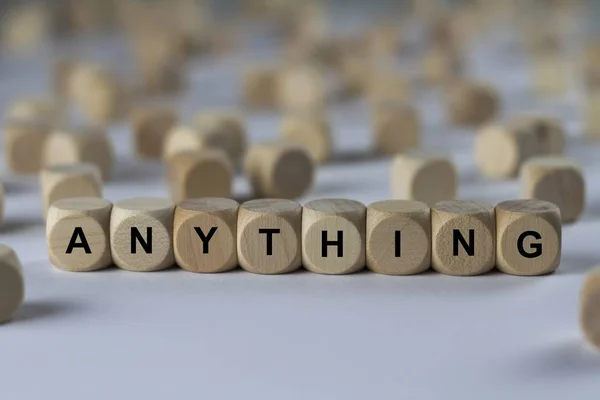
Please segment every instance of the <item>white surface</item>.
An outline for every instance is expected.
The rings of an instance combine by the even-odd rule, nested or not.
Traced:
[[[132,273],[114,269],[92,273],[66,273],[53,268],[47,259],[37,180],[6,176],[6,219],[0,231],[0,241],[14,247],[23,262],[27,286],[26,302],[14,322],[0,326],[0,399],[83,398],[90,400],[113,398],[150,399],[180,398],[233,399],[521,399],[597,399],[600,392],[600,356],[586,347],[577,328],[578,292],[585,272],[599,261],[600,205],[600,172],[599,145],[587,145],[580,137],[578,118],[579,100],[576,92],[562,101],[542,101],[533,97],[526,86],[527,76],[516,54],[498,54],[484,46],[473,62],[473,74],[501,84],[506,103],[504,114],[509,116],[528,108],[562,115],[571,130],[568,153],[583,162],[588,186],[587,211],[579,223],[564,228],[563,261],[556,275],[526,279],[497,273],[464,279],[431,273],[408,277],[388,277],[365,272],[349,276],[323,276],[302,272],[281,276],[260,276],[238,271],[216,275],[198,275],[175,269],[156,273]],[[302,201],[323,197],[348,197],[368,203],[388,197],[388,160],[365,157],[369,138],[367,112],[361,103],[334,106],[333,112],[339,160],[320,168],[313,192]],[[426,122],[425,148],[451,152],[461,174],[460,197],[495,202],[518,197],[517,181],[490,182],[479,176],[473,165],[471,134],[447,129],[435,94],[424,92],[416,96]],[[115,179],[106,186],[107,199],[167,194],[161,166],[134,161],[125,128],[117,125],[111,133],[120,153]],[[242,66],[241,58],[194,63],[193,92],[183,104],[187,116],[196,108],[230,104],[235,94],[235,70]],[[0,74],[0,111],[15,94],[43,94],[47,89],[42,63],[4,61]],[[262,114],[249,117],[250,135],[257,140],[276,136],[278,117]],[[248,188],[239,177],[235,190],[242,198]]]

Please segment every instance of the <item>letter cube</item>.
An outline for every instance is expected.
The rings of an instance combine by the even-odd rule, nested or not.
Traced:
[[[174,254],[177,265],[188,271],[203,273],[216,273],[229,271],[237,267],[238,262],[236,242],[238,213],[239,205],[236,201],[224,198],[197,198],[183,201],[178,204],[175,209],[173,235]]]
[[[365,267],[366,259],[365,251],[366,229],[366,209],[364,205],[354,200],[338,199],[322,199],[309,202],[304,205],[302,221],[302,260],[305,268],[315,273],[336,275],[357,272]]]
[[[377,273],[389,275],[407,275],[420,273],[430,268],[431,260],[431,214],[429,206],[422,202],[403,200],[387,200],[370,204],[367,209],[366,232],[366,263],[368,268]]]
[[[133,137],[133,143],[137,155],[144,159],[159,159],[162,157],[165,138],[171,129],[176,123],[178,118],[176,113],[172,108],[156,106],[148,106],[135,109],[132,113],[130,124]]]
[[[417,110],[413,107],[402,103],[391,102],[377,104],[374,109],[373,114],[373,121],[374,147],[376,152],[380,154],[397,154],[419,146],[420,141],[421,129],[420,117]]]
[[[276,68],[255,66],[246,69],[243,74],[242,95],[244,106],[250,109],[273,108],[277,107],[277,93],[278,71]]]
[[[559,266],[561,255],[561,221],[560,212],[557,206],[549,202],[533,199],[500,202],[496,207],[496,265],[499,270],[508,274],[529,276],[547,274],[552,272]]]
[[[196,114],[193,125],[201,131],[205,137],[206,146],[222,149],[228,156],[234,165],[238,165],[242,157],[246,150],[246,131],[242,119],[237,115],[231,112],[221,111],[204,111]]]
[[[112,203],[104,199],[91,197],[82,197],[64,199],[54,202],[48,211],[46,227],[46,238],[50,261],[56,267],[67,271],[80,272],[95,271],[109,267],[112,263],[109,232]]]
[[[319,67],[307,65],[297,65],[284,69],[280,74],[277,85],[278,87],[278,101],[281,108],[288,111],[299,111],[324,109],[327,102],[328,93],[326,77]]]
[[[580,294],[580,307],[579,316],[581,329],[585,337],[596,349],[600,350],[600,267],[596,267],[586,275]]]
[[[316,163],[322,164],[331,157],[332,151],[332,137],[330,124],[325,115],[321,113],[309,112],[295,112],[285,116],[282,123],[280,132],[282,137],[286,140],[300,144],[306,148]]]
[[[449,120],[454,124],[460,126],[477,126],[490,121],[498,114],[500,107],[500,100],[497,93],[491,86],[477,82],[463,81],[455,83],[449,87],[446,93],[446,103]]]
[[[110,225],[110,232],[111,252],[114,263],[119,267],[130,271],[143,272],[163,270],[174,265],[174,258],[172,241],[173,227],[174,206],[169,200],[157,198],[134,198],[115,203],[112,210]]]
[[[495,237],[496,230],[494,209],[491,205],[480,202],[460,200],[438,202],[431,210],[432,228],[432,267],[437,271],[444,274],[464,276],[484,274],[493,268],[496,260],[495,251],[496,244]]]
[[[25,174],[38,173],[43,164],[43,154],[44,148],[50,129],[48,124],[39,120],[33,119],[20,119],[14,118],[9,120],[5,123],[4,130],[4,145],[7,167],[11,172],[19,174]]]
[[[4,244],[0,244],[0,323],[6,322],[13,318],[23,302],[25,290],[24,280],[22,272],[21,262],[14,250]]]
[[[240,206],[238,218],[238,226],[237,243],[239,264],[244,269],[250,272],[261,274],[282,274],[291,272],[301,267],[302,257],[301,232],[302,228],[302,206],[294,201],[281,199],[262,199],[246,202]]]

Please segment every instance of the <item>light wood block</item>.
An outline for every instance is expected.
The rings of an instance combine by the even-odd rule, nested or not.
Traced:
[[[52,132],[46,140],[43,153],[44,165],[49,166],[60,164],[91,163],[95,165],[100,169],[102,180],[107,182],[112,172],[114,160],[114,152],[112,144],[108,135],[103,129],[95,127],[85,127],[66,130],[56,130]]]
[[[456,170],[452,161],[445,157],[437,154],[415,151],[398,155],[394,158],[391,169],[391,185],[393,198],[397,199],[421,201],[431,206],[440,201],[456,199],[458,180]]]
[[[19,309],[24,299],[25,293],[25,286],[21,263],[17,255],[11,247],[0,243],[0,324],[11,320]]]
[[[177,265],[188,271],[202,273],[216,273],[229,271],[237,267],[238,261],[236,240],[237,232],[237,223],[239,204],[234,200],[223,198],[197,198],[179,202],[175,210],[173,236],[174,254]]]
[[[301,241],[302,219],[302,206],[294,201],[279,199],[261,199],[246,202],[240,206],[238,221],[237,246],[239,263],[242,268],[250,272],[260,274],[281,274],[288,273],[300,268],[302,261],[302,245]]]
[[[88,163],[78,163],[72,164],[54,165],[43,169],[40,174],[40,182],[44,215],[46,216],[51,205],[58,200],[70,198],[87,197],[102,197],[102,183],[100,171],[96,165]]]
[[[68,271],[77,272],[95,271],[109,267],[112,263],[109,232],[112,203],[102,198],[86,197],[61,199],[53,203],[48,210],[48,215],[46,225],[46,239],[50,261],[57,268]]]
[[[475,156],[476,164],[482,174],[489,178],[498,179],[516,177],[521,166],[524,162],[540,153],[540,142],[532,130],[526,129],[515,129],[509,124],[493,124],[483,127],[475,138]]]
[[[565,57],[559,52],[552,52],[534,57],[533,64],[533,86],[537,93],[543,96],[562,96],[566,94],[570,85],[570,75],[569,66]]]
[[[322,199],[309,202],[304,205],[302,221],[302,261],[305,268],[315,273],[336,275],[356,272],[364,268],[366,264],[366,253],[365,249],[366,233],[366,207],[359,202],[353,200],[339,199]]]
[[[561,222],[560,211],[556,205],[542,200],[530,199],[528,200],[516,200],[501,202],[495,207],[496,217],[496,265],[499,270],[508,274],[528,276],[548,274],[556,270],[560,263],[561,253]]]
[[[410,100],[411,96],[411,90],[409,82],[405,77],[396,72],[374,69],[369,75],[367,86],[367,99],[374,108],[383,103],[388,103],[392,102],[399,103],[404,103]]]
[[[6,114],[6,120],[32,120],[39,121],[40,124],[45,124],[49,126],[54,127],[61,125],[64,122],[65,118],[63,107],[58,102],[54,102],[50,100],[30,98],[22,98],[16,100],[11,103]]]
[[[519,131],[529,132],[536,138],[538,146],[538,153],[544,155],[560,155],[564,153],[566,141],[566,131],[561,121],[557,119],[550,117],[531,115],[527,115],[514,119],[511,123],[512,129]]]
[[[408,275],[420,273],[430,268],[431,260],[431,214],[429,206],[422,202],[402,200],[385,200],[368,205],[366,221],[366,264],[368,268],[377,273],[388,275]]]
[[[144,159],[161,159],[163,152],[163,148],[165,139],[170,130],[175,126],[178,118],[176,111],[170,107],[150,106],[145,107],[140,107],[134,110],[131,115],[130,124],[133,140],[134,148],[138,156]]]
[[[376,152],[380,154],[397,154],[419,146],[421,133],[421,124],[418,112],[414,107],[402,103],[392,102],[378,104],[373,111],[373,123],[374,147]]]
[[[326,116],[322,113],[300,112],[287,114],[283,119],[280,131],[280,135],[286,140],[300,144],[306,148],[316,163],[320,164],[325,162],[330,159],[333,151],[332,137],[330,124]]]
[[[114,263],[120,268],[137,272],[148,272],[166,269],[174,265],[174,256],[172,239],[173,235],[173,226],[174,206],[169,200],[157,198],[134,198],[115,203],[112,210],[110,225],[110,232],[111,252]]]
[[[12,173],[21,174],[27,174],[38,173],[43,164],[43,157],[44,147],[50,131],[50,128],[48,124],[36,119],[9,119],[4,126],[4,148],[7,166]]]
[[[4,48],[8,54],[12,53],[19,54],[30,54],[35,50],[40,48],[48,38],[50,31],[50,22],[48,5],[43,2],[33,2],[31,3],[20,3],[6,4],[3,10],[2,23],[0,26],[0,46]]]
[[[450,48],[439,46],[434,46],[426,51],[423,57],[422,62],[423,79],[428,83],[432,85],[447,84],[456,80],[463,74],[463,64],[462,57],[458,51]]]
[[[217,149],[203,149],[205,150],[181,152],[167,160],[168,182],[170,195],[174,202],[178,202],[186,199],[202,197],[230,197],[232,192],[232,188],[234,176],[234,169],[225,153]]]
[[[260,66],[248,67],[244,70],[242,78],[242,98],[244,106],[250,109],[271,109],[277,107],[278,78],[279,74],[278,70],[274,67]]]
[[[438,202],[431,210],[432,226],[432,267],[438,272],[450,275],[467,276],[484,274],[493,268],[496,260],[495,252],[496,242],[495,237],[496,233],[494,207],[486,203],[471,201],[455,200]]]
[[[326,106],[328,94],[328,83],[325,75],[321,69],[315,66],[305,65],[294,65],[296,66],[284,68],[280,73],[277,84],[277,92],[278,104],[283,110],[290,111],[322,110]]]
[[[575,222],[579,217],[584,209],[585,193],[585,184],[580,165],[575,161],[561,156],[539,156],[531,159],[522,166],[520,173],[521,197],[527,199],[534,198],[551,202],[559,207],[563,223]]]
[[[234,165],[239,164],[246,150],[246,130],[243,121],[241,117],[232,112],[220,111],[203,111],[196,114],[194,121],[194,126],[202,132],[205,138],[206,146],[222,149],[228,156]]]
[[[586,275],[585,279],[580,292],[580,297],[579,316],[580,326],[584,336],[589,343],[600,351],[600,267],[596,267]]]
[[[478,126],[491,121],[500,112],[500,100],[498,95],[494,89],[490,86],[482,83],[469,81],[463,81],[452,84],[446,92],[446,103],[448,118],[451,123],[458,126]]]
[[[315,163],[308,151],[303,146],[292,143],[274,143],[254,144],[248,151],[244,164],[244,172],[249,181],[255,196],[263,198],[273,198],[292,199],[300,197],[308,191],[313,183],[315,171]]]

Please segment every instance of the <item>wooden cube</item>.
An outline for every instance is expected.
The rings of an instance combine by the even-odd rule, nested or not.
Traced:
[[[112,258],[116,266],[130,271],[141,272],[157,271],[169,268],[174,265],[174,256],[172,239],[173,235],[173,226],[174,206],[169,200],[158,198],[134,198],[115,203],[112,210],[110,224],[110,238]]]
[[[584,209],[585,193],[585,184],[579,163],[567,158],[558,156],[539,156],[531,159],[522,166],[520,174],[521,198],[545,200],[555,204],[559,207],[563,223],[575,222],[579,217]]]
[[[316,163],[320,164],[330,159],[333,147],[331,129],[330,124],[326,116],[320,113],[304,112],[299,112],[286,115],[283,119],[280,131],[280,135],[286,140],[300,144],[306,148]]]
[[[366,237],[366,209],[364,205],[354,200],[338,199],[322,199],[309,202],[304,205],[302,221],[302,261],[305,268],[315,273],[336,275],[356,272],[364,268],[366,263],[365,241]]]
[[[447,84],[459,78],[462,74],[464,69],[463,64],[462,57],[458,51],[453,48],[438,46],[434,46],[426,51],[423,57],[422,63],[423,79],[428,83],[432,85]]]
[[[174,218],[173,241],[175,260],[178,266],[188,271],[203,273],[212,273],[225,272],[237,268],[238,262],[236,240],[238,211],[239,205],[236,201],[224,198],[197,198],[183,201],[176,206]]]
[[[203,111],[196,114],[194,121],[194,126],[205,136],[205,144],[210,147],[219,148],[223,150],[228,156],[234,165],[237,165],[241,160],[246,150],[246,130],[241,117],[232,112],[220,111]]]
[[[11,247],[0,243],[0,324],[11,320],[19,309],[24,299],[25,289],[24,279],[22,271],[21,263],[17,255]]]
[[[102,198],[86,197],[61,199],[53,203],[48,210],[48,215],[46,225],[46,239],[50,261],[57,268],[68,271],[79,272],[95,271],[109,267],[112,263],[109,234],[112,203]]]
[[[315,163],[308,151],[303,146],[292,143],[262,143],[250,147],[244,163],[244,171],[255,195],[262,198],[272,198],[293,199],[304,195],[311,187],[314,179],[315,169]]]
[[[205,150],[183,152],[169,158],[167,162],[168,180],[170,195],[174,202],[201,197],[230,197],[232,192],[232,187],[234,176],[234,171],[230,161],[223,151],[215,149],[203,149]]]
[[[368,268],[377,273],[389,275],[408,275],[420,273],[430,268],[431,260],[431,214],[429,206],[422,202],[402,200],[388,200],[374,203],[368,206],[366,221],[366,264]]]
[[[102,180],[105,181],[109,179],[113,168],[114,152],[112,144],[108,135],[103,129],[95,127],[84,127],[65,130],[56,130],[51,133],[45,143],[43,154],[44,154],[44,166],[50,166],[60,164],[87,163],[95,164],[100,169]]]
[[[397,154],[413,148],[418,147],[420,143],[421,129],[420,118],[417,109],[404,103],[392,102],[382,103],[375,107],[373,111],[373,123],[374,147],[376,152],[380,154]]]
[[[494,118],[499,112],[500,108],[500,100],[498,95],[494,89],[490,86],[482,83],[469,81],[454,82],[446,92],[446,103],[448,118],[452,123],[458,126],[478,126],[488,122]]]
[[[302,206],[294,201],[279,199],[263,199],[248,201],[240,206],[238,218],[237,246],[239,263],[241,267],[247,271],[260,274],[281,274],[288,273],[300,268],[302,261],[302,246],[301,241],[302,219]]]
[[[58,200],[70,198],[85,197],[102,197],[102,183],[100,171],[96,165],[88,163],[78,163],[72,164],[54,165],[43,169],[40,174],[40,182],[44,215],[46,216],[51,205]]]
[[[454,200],[457,192],[458,178],[453,162],[449,159],[443,156],[432,153],[413,151],[396,156],[393,161],[391,171],[391,185],[393,198],[398,199],[421,201],[431,206],[442,200]]]
[[[17,174],[26,174],[37,173],[42,168],[44,147],[50,131],[50,127],[47,123],[34,119],[9,119],[4,126],[4,147],[7,166],[10,171]]]
[[[60,103],[49,100],[32,98],[23,98],[13,101],[6,114],[6,120],[20,120],[25,121],[32,120],[37,121],[41,124],[45,124],[52,127],[55,127],[63,123],[65,118],[63,107]]]
[[[134,148],[138,156],[144,159],[161,159],[163,152],[163,148],[165,139],[170,130],[175,126],[178,118],[175,110],[169,107],[152,106],[148,107],[142,107],[135,109],[132,113],[130,123],[133,139]]]
[[[533,64],[533,86],[537,93],[543,96],[563,96],[569,88],[570,82],[570,75],[569,66],[564,55],[559,52],[550,52],[534,57]]]
[[[565,150],[566,134],[565,129],[561,121],[555,118],[535,115],[526,115],[513,119],[510,124],[513,130],[523,132],[528,132],[536,138],[538,146],[538,153],[542,155],[558,155],[563,154]]]
[[[256,66],[254,67],[249,67],[245,69],[242,78],[242,97],[244,106],[250,109],[271,109],[277,107],[277,99],[278,71],[275,67]]]
[[[411,90],[409,82],[405,77],[395,72],[377,70],[376,68],[369,75],[367,86],[367,99],[374,108],[381,104],[390,103],[404,103],[410,100],[411,94]]]
[[[460,200],[438,202],[431,210],[432,228],[432,267],[437,271],[444,274],[463,276],[478,275],[486,273],[493,268],[496,260],[495,252],[496,242],[495,237],[496,233],[494,207],[488,204],[480,202]]]
[[[579,314],[580,326],[584,336],[592,346],[600,351],[600,268],[596,267],[586,275],[585,279],[580,292],[580,299]]]
[[[293,111],[320,110],[325,108],[327,101],[328,94],[326,77],[321,69],[315,66],[309,65],[294,65],[296,66],[286,68],[281,71],[277,84],[278,102],[279,106],[284,110]]]
[[[495,207],[496,217],[496,266],[500,271],[510,274],[528,276],[548,274],[554,271],[560,265],[561,251],[561,221],[560,212],[557,206],[545,201],[534,199],[516,200],[501,202]]]

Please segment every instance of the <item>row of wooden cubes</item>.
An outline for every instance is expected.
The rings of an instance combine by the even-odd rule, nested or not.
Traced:
[[[189,271],[206,273],[225,272],[240,266],[247,271],[263,274],[289,273],[303,266],[310,271],[323,274],[346,274],[356,272],[366,267],[376,272],[391,275],[404,275],[420,273],[432,267],[440,273],[465,276],[483,274],[496,267],[503,272],[518,275],[539,275],[553,272],[560,264],[561,244],[561,221],[559,208],[551,203],[533,199],[502,202],[495,207],[485,203],[464,200],[442,201],[431,208],[422,202],[402,200],[390,200],[373,203],[367,207],[359,202],[345,199],[325,199],[308,202],[303,206],[291,200],[275,199],[253,200],[240,205],[234,200],[222,198],[202,198],[187,200],[175,205],[166,199],[140,198],[125,200],[114,204],[101,198],[71,198],[57,201],[50,207],[47,222],[47,241],[50,259],[56,267],[71,271],[94,271],[114,265],[132,271],[157,271],[177,265]]]

